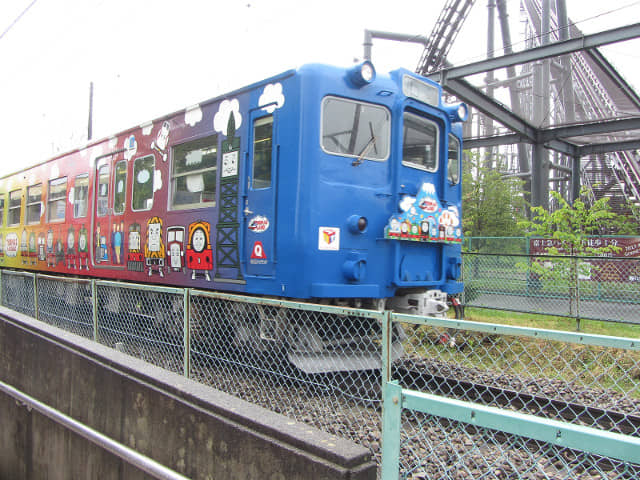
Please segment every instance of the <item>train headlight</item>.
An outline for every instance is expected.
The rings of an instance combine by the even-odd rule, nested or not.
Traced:
[[[347,220],[349,230],[351,233],[358,234],[366,232],[368,225],[368,220],[366,217],[358,215],[351,215]]]
[[[469,111],[468,106],[464,103],[459,103],[461,104],[445,105],[444,108],[452,122],[463,122],[467,120]]]
[[[351,83],[358,88],[362,87],[373,82],[375,80],[376,74],[375,69],[370,61],[366,61],[360,64],[359,64],[352,68],[348,72],[348,77]]]

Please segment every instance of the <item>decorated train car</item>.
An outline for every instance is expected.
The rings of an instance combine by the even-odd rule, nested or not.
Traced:
[[[0,267],[215,290],[377,308],[387,307],[410,313],[440,315],[446,310],[447,296],[461,292],[461,123],[468,116],[465,104],[444,105],[440,86],[403,68],[378,76],[369,61],[347,68],[312,64],[284,73],[126,131],[0,179]]]

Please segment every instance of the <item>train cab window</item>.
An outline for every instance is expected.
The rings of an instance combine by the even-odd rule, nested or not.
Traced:
[[[134,161],[133,174],[132,201],[132,209],[135,211],[150,210],[153,206],[154,188],[154,176],[155,158],[152,154],[147,156],[138,158]]]
[[[88,174],[77,175],[75,179],[73,205],[74,203],[74,218],[83,218],[87,216],[88,206],[88,193],[89,179]]]
[[[98,171],[97,198],[96,210],[97,216],[104,216],[108,214],[109,185],[109,165],[106,164],[99,167]]]
[[[19,188],[19,190],[10,191],[9,196],[8,225],[9,226],[15,226],[20,224],[21,214],[22,192]]]
[[[35,224],[40,223],[41,212],[42,208],[42,184],[38,184],[27,187],[26,216],[26,224]]]
[[[453,135],[449,134],[448,163],[447,169],[448,171],[448,179],[451,184],[454,185],[458,184],[460,179],[460,143],[457,137]]]
[[[385,107],[333,97],[327,97],[323,100],[322,109],[321,144],[324,151],[328,153],[357,158],[359,161],[366,160],[383,161],[387,159],[389,154],[390,132],[390,113]]]
[[[3,192],[0,197],[0,227],[1,229],[4,225],[4,219],[5,201],[5,197]]]
[[[172,148],[171,203],[171,209],[200,208],[215,205],[216,190],[218,135],[214,135],[183,143]],[[235,173],[237,175],[237,160]]]
[[[49,181],[48,190],[47,221],[51,222],[64,221],[65,217],[65,212],[67,193],[67,179],[65,176],[60,178]]]
[[[114,214],[123,214],[125,210],[127,171],[127,165],[126,161],[121,161],[116,164],[115,170],[114,187]]]
[[[253,164],[252,189],[268,188],[271,186],[272,154],[273,120],[273,116],[258,118],[254,123],[253,152]]]
[[[405,111],[404,117],[403,136],[403,164],[410,167],[431,172],[435,172],[438,168],[438,145],[439,131],[438,127],[435,123],[417,115]]]

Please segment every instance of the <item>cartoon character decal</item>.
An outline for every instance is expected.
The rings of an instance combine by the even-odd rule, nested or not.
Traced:
[[[191,278],[194,279],[199,276],[204,276],[208,282],[211,280],[209,272],[213,269],[213,253],[210,242],[210,231],[211,227],[209,223],[204,221],[197,221],[189,225],[188,233],[187,260],[187,268],[192,269],[192,274]]]
[[[65,262],[65,254],[63,244],[61,240],[57,239],[55,243],[55,264],[57,265]]]
[[[23,229],[23,231],[21,235],[20,248],[21,260],[22,264],[27,264],[28,262],[28,235],[26,229]]]
[[[86,268],[86,270],[89,270],[88,235],[86,227],[82,225],[79,231],[78,238],[77,256],[78,258],[78,269]]]
[[[124,262],[123,254],[124,248],[123,249],[124,241],[124,223],[122,220],[120,223],[114,222],[112,226],[111,241],[112,259],[112,263],[120,265]]]
[[[159,153],[162,157],[163,161],[167,161],[167,147],[169,140],[170,125],[168,121],[164,121],[158,133],[155,141],[151,143],[151,148]]]
[[[96,263],[108,262],[109,258],[109,254],[107,245],[107,241],[106,232],[102,232],[100,223],[97,223],[95,231],[95,244],[96,248],[95,259]]]
[[[451,206],[445,209],[440,204],[435,187],[432,183],[424,182],[421,187],[416,197],[407,196],[403,198],[399,208],[404,212],[392,216],[385,228],[385,238],[390,239],[429,242],[452,243],[461,243],[462,235],[459,212],[457,207]]]
[[[148,270],[148,274],[150,277],[155,269],[161,277],[165,277],[163,272],[165,257],[165,249],[162,237],[162,230],[163,222],[161,218],[157,216],[150,218],[147,224],[147,236],[144,251],[145,263]]]
[[[66,268],[73,269],[77,268],[77,260],[75,240],[75,231],[73,225],[68,229],[67,236],[67,249],[65,259]]]
[[[129,226],[128,233],[127,269],[131,271],[142,272],[144,271],[144,255],[141,249],[141,229],[140,224],[134,223]]]
[[[55,252],[54,237],[52,229],[47,230],[46,243],[46,249],[47,267],[54,267],[56,263],[55,260]]]
[[[29,245],[28,249],[29,249],[28,253],[29,259],[31,265],[36,265],[37,263],[37,256],[36,239],[36,235],[33,231],[29,235]]]
[[[169,272],[174,271],[174,272],[185,271],[184,250],[185,228],[180,226],[172,226],[167,228],[167,254],[168,270]]]
[[[37,238],[37,256],[38,260],[43,262],[46,261],[46,243],[45,234],[40,232]]]

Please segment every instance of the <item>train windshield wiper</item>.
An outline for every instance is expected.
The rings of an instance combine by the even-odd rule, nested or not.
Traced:
[[[371,135],[371,137],[367,144],[364,147],[358,156],[358,158],[352,162],[352,166],[357,166],[361,164],[365,155],[369,152],[372,147],[377,154],[377,148],[376,144],[377,138],[374,133],[372,124],[373,123],[369,122],[369,126]]]

